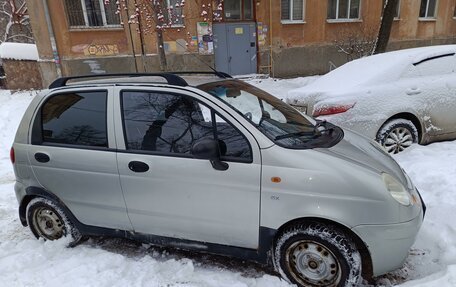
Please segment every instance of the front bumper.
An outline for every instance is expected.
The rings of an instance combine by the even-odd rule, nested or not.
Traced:
[[[370,253],[372,261],[373,275],[378,276],[397,269],[401,267],[408,255],[410,248],[414,243],[419,230],[422,224],[424,217],[424,211],[425,207],[423,202],[420,214],[410,221],[396,224],[380,225],[362,225],[354,227],[353,230],[366,244]]]

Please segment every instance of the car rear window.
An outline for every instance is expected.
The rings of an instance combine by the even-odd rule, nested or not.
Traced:
[[[42,141],[45,143],[53,143],[85,146],[108,147],[106,118],[107,108],[107,91],[97,91],[95,92],[86,92],[68,93],[52,96],[43,105],[41,111],[41,123]]]

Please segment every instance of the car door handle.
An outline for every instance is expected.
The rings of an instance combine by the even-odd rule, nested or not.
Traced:
[[[416,95],[421,93],[421,90],[419,88],[413,87],[406,90],[406,92],[407,95]]]
[[[35,158],[38,162],[45,163],[50,161],[50,157],[47,154],[39,152],[37,154],[36,152],[34,156]]]
[[[145,163],[140,161],[133,161],[129,162],[128,166],[131,171],[139,173],[147,172],[149,170],[149,166]]]

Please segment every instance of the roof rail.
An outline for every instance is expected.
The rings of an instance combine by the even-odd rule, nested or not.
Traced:
[[[169,85],[184,86],[188,86],[188,83],[182,78],[175,74],[171,73],[119,73],[117,74],[95,74],[79,76],[65,77],[58,78],[53,82],[49,85],[49,89],[52,89],[65,86],[69,80],[78,79],[85,79],[98,78],[121,77],[142,77],[146,76],[151,77],[161,77],[165,79]]]
[[[222,72],[214,70],[215,71],[186,71],[170,72],[170,73],[178,75],[182,75],[189,74],[187,75],[195,74],[210,75],[214,75],[218,77],[223,79],[232,78],[232,76],[224,72]]]

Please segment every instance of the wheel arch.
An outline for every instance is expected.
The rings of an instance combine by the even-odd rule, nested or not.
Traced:
[[[397,119],[403,119],[408,120],[412,122],[416,128],[418,132],[418,143],[421,143],[423,139],[423,133],[424,129],[420,121],[416,115],[412,113],[408,112],[403,112],[394,115],[384,121],[379,130],[377,133],[382,129],[385,124],[392,120]]]
[[[360,253],[362,258],[362,275],[364,279],[369,280],[373,277],[373,270],[372,259],[369,250],[367,246],[364,242],[353,230],[346,226],[338,222],[329,219],[317,217],[302,217],[304,218],[299,218],[289,221],[278,228],[275,234],[273,242],[274,245],[280,235],[286,230],[292,226],[298,224],[315,222],[320,223],[332,225],[334,226],[352,239]]]
[[[21,223],[24,227],[28,226],[26,218],[26,214],[27,206],[32,199],[39,197],[43,198],[48,199],[58,204],[70,218],[71,221],[76,219],[72,213],[68,208],[58,197],[51,193],[41,188],[32,186],[26,189],[26,194],[23,198],[19,206],[19,216]]]

